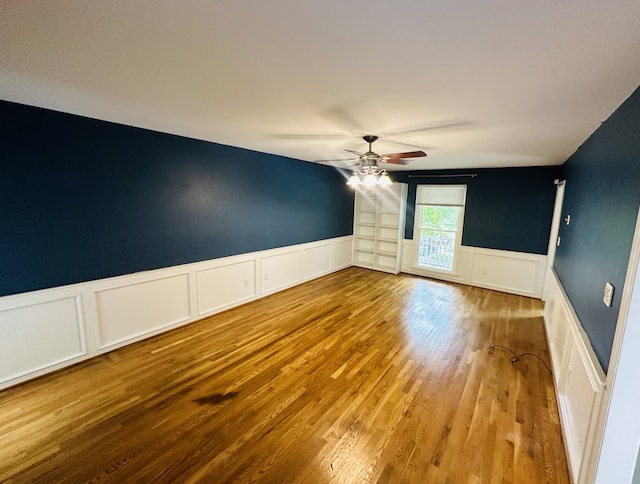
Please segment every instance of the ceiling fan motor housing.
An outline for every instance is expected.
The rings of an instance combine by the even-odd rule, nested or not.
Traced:
[[[369,167],[377,167],[380,157],[378,154],[371,152],[366,152],[360,159],[360,161],[362,168]]]
[[[368,144],[372,144],[374,142],[378,139],[378,136],[372,135],[366,135],[362,137]]]
[[[374,135],[363,135],[363,140],[369,144],[369,149],[364,155],[360,157],[361,167],[364,169],[369,167],[372,168],[377,168],[381,157],[376,153],[372,151],[372,143],[378,139],[378,136]]]

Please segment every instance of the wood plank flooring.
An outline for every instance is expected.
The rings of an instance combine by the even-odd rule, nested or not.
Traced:
[[[126,482],[403,483],[569,483],[552,378],[542,363],[532,356],[510,363],[511,354],[490,344],[505,345],[520,353],[535,352],[548,362],[540,301],[472,287],[439,282],[406,275],[394,276],[352,267],[113,352],[0,393],[0,482]]]

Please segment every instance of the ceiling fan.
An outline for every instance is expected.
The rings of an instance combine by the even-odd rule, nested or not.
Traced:
[[[369,144],[368,150],[366,153],[362,153],[352,150],[346,149],[346,151],[356,155],[363,167],[368,166],[377,166],[378,163],[404,164],[408,164],[406,159],[411,158],[424,157],[428,155],[423,151],[416,151],[379,155],[372,151],[372,145],[378,138],[378,136],[372,135],[364,135],[363,140]]]
[[[365,187],[372,187],[378,185],[390,185],[392,182],[385,169],[379,167],[379,163],[398,164],[403,165],[408,164],[407,159],[427,156],[424,151],[416,151],[386,154],[380,155],[372,151],[372,145],[378,138],[378,136],[372,135],[364,135],[363,140],[368,143],[368,151],[364,153],[348,149],[344,150],[355,155],[356,155],[360,166],[354,170],[347,184],[354,187],[361,185]],[[341,160],[317,160],[320,162],[343,161],[350,161],[355,159],[353,158]]]

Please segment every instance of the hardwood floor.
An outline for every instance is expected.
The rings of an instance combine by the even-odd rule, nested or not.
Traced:
[[[505,345],[520,353],[535,352],[548,362],[540,301],[472,287],[438,282],[406,275],[394,276],[353,267],[113,352],[0,393],[0,482],[238,482],[357,483],[366,482],[461,483],[569,483],[552,378],[538,358],[527,356],[512,364],[509,352],[490,344]]]

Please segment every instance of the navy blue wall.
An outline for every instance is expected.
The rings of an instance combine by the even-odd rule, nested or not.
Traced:
[[[561,244],[558,248],[555,263],[556,272],[588,335],[600,362],[607,371],[625,277],[640,200],[640,88],[575,152],[564,165],[564,176],[567,180],[563,213],[571,215],[571,225],[560,224]],[[609,309],[601,302],[605,281],[611,282],[615,288],[613,306]]]
[[[561,167],[529,167],[522,168],[481,169],[393,173],[395,180],[409,183],[405,237],[412,240],[416,184],[467,184],[467,194],[462,241],[462,245],[538,254],[546,254],[547,250],[556,191],[553,181],[560,177]],[[458,175],[476,173],[474,178]],[[430,175],[423,178],[415,175]]]
[[[6,295],[311,241],[352,234],[353,194],[345,185],[344,176],[333,168],[217,144],[0,101],[0,295]]]

